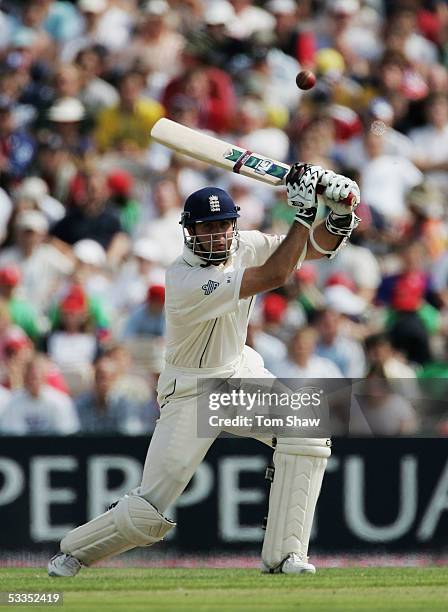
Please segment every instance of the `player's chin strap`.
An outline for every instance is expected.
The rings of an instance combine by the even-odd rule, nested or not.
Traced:
[[[345,246],[350,237],[352,232],[360,223],[361,219],[353,212],[347,215],[339,215],[331,211],[325,221],[326,228],[329,233],[340,237],[340,240],[336,247],[332,250],[327,250],[318,245],[314,236],[314,231],[315,227],[314,225],[310,232],[310,241],[315,250],[331,259]]]
[[[269,510],[262,552],[262,557],[265,568],[272,573],[281,571],[282,563],[291,555],[297,555],[301,561],[306,562],[310,535],[315,508],[320,491],[327,460],[331,453],[331,440],[321,438],[278,438],[274,458],[274,470],[270,468],[273,475],[269,499]]]

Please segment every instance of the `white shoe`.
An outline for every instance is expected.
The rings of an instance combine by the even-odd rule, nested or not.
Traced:
[[[71,555],[60,552],[51,558],[48,564],[48,575],[52,577],[71,577],[76,575],[82,567],[82,563]]]
[[[316,570],[315,566],[310,563],[301,559],[300,556],[295,553],[291,553],[280,565],[275,568],[269,568],[263,562],[262,569],[262,573],[268,573],[275,574],[273,573],[296,574],[315,574]]]

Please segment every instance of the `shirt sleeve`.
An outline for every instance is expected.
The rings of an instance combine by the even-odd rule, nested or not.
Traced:
[[[234,269],[228,271],[211,266],[206,268],[192,268],[191,272],[180,279],[174,275],[166,274],[167,309],[172,317],[173,323],[179,325],[194,324],[216,318],[236,310],[238,306],[241,283],[245,268]]]
[[[273,235],[264,233],[257,230],[253,230],[255,231],[239,232],[244,235],[244,240],[252,246],[254,254],[254,262],[252,265],[256,266],[263,265],[266,261],[277,249],[286,237],[286,235]],[[307,249],[305,244],[305,247],[297,263],[297,268],[299,268],[305,258]]]

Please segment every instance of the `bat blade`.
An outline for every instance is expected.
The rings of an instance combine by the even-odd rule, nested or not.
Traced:
[[[240,174],[274,186],[282,185],[286,176],[290,169],[289,165],[272,159],[265,156],[245,149],[183,125],[166,118],[161,118],[154,125],[151,131],[152,138],[157,142],[177,152],[220,168]],[[355,195],[351,194],[344,201],[351,206],[356,199]],[[316,191],[321,194],[326,188],[319,184]]]
[[[151,135],[154,140],[177,152],[221,168],[230,171],[255,179],[274,186],[284,184],[284,179],[291,166],[250,151],[196,130],[192,129],[166,118],[161,118],[152,128]]]

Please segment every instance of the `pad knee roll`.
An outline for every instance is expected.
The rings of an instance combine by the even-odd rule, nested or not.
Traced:
[[[169,530],[175,526],[174,522],[166,518],[151,504],[143,498],[136,495],[130,495],[123,498],[113,507],[91,521],[69,532],[63,539],[61,543],[62,552],[71,554],[84,564],[88,565],[109,556],[118,554],[139,546],[150,546],[163,538]]]
[[[296,439],[280,438],[274,454],[275,472],[270,492],[268,517],[262,553],[262,557],[266,566],[273,569],[279,566],[289,554],[294,553],[306,561],[313,518],[328,458],[331,454],[330,441],[325,439]]]

